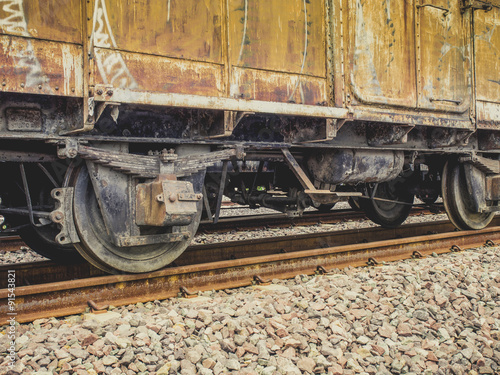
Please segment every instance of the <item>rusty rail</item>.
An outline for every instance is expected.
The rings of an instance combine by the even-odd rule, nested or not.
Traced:
[[[198,232],[211,233],[235,229],[242,230],[253,229],[265,226],[268,227],[280,227],[292,225],[313,225],[318,223],[327,224],[332,224],[347,220],[360,220],[367,217],[362,211],[355,211],[351,209],[336,209],[325,213],[315,212],[305,212],[301,217],[289,217],[284,214],[276,214],[254,215],[234,217],[226,217],[220,218],[217,224],[215,225],[208,221],[201,222]],[[415,205],[412,209],[410,216],[426,214],[432,214],[438,212],[444,212],[442,205],[434,205],[432,213],[426,205]]]
[[[438,234],[424,235],[366,243],[293,251],[264,255],[253,255],[240,259],[215,261],[210,263],[180,265],[148,274],[100,276],[71,281],[63,281],[16,288],[17,306],[17,321],[26,322],[42,317],[71,315],[83,312],[91,299],[101,305],[121,305],[175,297],[182,288],[196,292],[215,289],[231,288],[250,285],[257,275],[262,279],[289,278],[299,274],[312,274],[319,269],[328,270],[350,266],[358,266],[413,257],[417,254],[423,256],[433,253],[446,253],[458,248],[465,249],[480,246],[488,241],[496,243],[500,242],[500,227],[492,227],[479,231],[457,232],[452,231]],[[6,300],[9,291],[3,288],[0,292],[0,325],[6,323]],[[422,231],[428,228],[447,227],[447,223],[434,223],[430,226],[421,226]],[[416,233],[417,229],[414,225],[412,231]]]
[[[7,251],[14,251],[19,250],[22,246],[26,246],[24,242],[21,240],[19,236],[1,236],[0,239],[0,250]]]

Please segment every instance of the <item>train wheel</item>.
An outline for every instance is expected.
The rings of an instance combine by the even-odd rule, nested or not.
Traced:
[[[444,206],[450,221],[458,228],[462,230],[477,230],[486,227],[494,217],[495,213],[479,213],[474,210],[471,195],[467,188],[467,183],[464,168],[457,160],[446,162],[444,167],[442,181],[442,194]]]
[[[196,218],[191,225],[184,227],[174,227],[172,231],[190,232],[190,237],[180,242],[126,247],[118,247],[112,241],[110,236],[107,232],[87,168],[84,166],[73,171],[70,180],[74,190],[74,215],[75,225],[81,242],[74,245],[82,256],[95,266],[109,273],[117,273],[121,272],[134,273],[150,272],[164,267],[172,262],[186,249],[195,233],[201,217],[201,203]],[[165,228],[152,228],[149,234],[156,234],[161,231],[165,232]]]
[[[407,218],[411,210],[414,198],[413,194],[409,193],[407,189],[403,186],[399,180],[380,183],[376,184],[376,193],[374,197],[389,200],[392,202],[368,199],[358,199],[359,205],[369,219],[382,226],[388,228],[395,228],[402,224]],[[371,187],[367,189],[370,196],[374,190]],[[397,203],[396,201],[402,202]]]
[[[55,225],[49,225],[41,227],[36,227],[29,225],[19,229],[19,234],[24,242],[35,252],[58,263],[68,264],[81,262],[83,260],[73,245],[61,245],[56,242],[55,239],[59,232]]]

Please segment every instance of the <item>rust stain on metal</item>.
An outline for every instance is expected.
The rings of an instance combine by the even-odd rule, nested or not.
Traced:
[[[476,82],[477,114],[479,128],[492,128],[498,130],[500,127],[500,96],[498,95],[500,88],[500,78],[498,74],[500,70],[500,8],[494,7],[489,11],[474,11],[474,38],[475,50]]]
[[[414,107],[416,103],[415,61],[414,56],[415,45],[413,35],[414,10],[411,1],[371,1],[353,0],[350,5],[353,16],[350,20],[349,29],[351,37],[349,51],[351,63],[350,83],[354,94],[361,102],[376,104],[383,104],[410,107]]]

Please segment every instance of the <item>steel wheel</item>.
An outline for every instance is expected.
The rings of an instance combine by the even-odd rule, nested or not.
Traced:
[[[51,222],[47,219],[37,218],[34,219],[35,223],[40,226],[32,225],[26,217],[18,217],[12,219],[14,224],[22,226],[18,231],[19,235],[30,248],[37,253],[58,263],[69,264],[83,262],[82,258],[72,244],[68,245],[61,245],[55,240],[60,231],[57,225]],[[32,202],[34,205],[45,206],[44,210],[50,211],[49,207],[53,207],[53,200],[50,193],[53,188],[58,186],[62,181],[53,182],[48,180],[46,175],[42,171],[42,166],[30,165],[25,165],[26,173],[30,183],[29,185]],[[21,206],[27,203],[23,192],[23,197],[17,197],[12,203]],[[54,180],[58,180],[56,176]]]
[[[83,260],[73,245],[60,245],[55,239],[59,232],[55,225],[51,224],[43,227],[35,227],[31,225],[27,225],[19,230],[19,234],[22,239],[31,249],[37,253],[58,263],[68,264],[73,263],[79,263]]]
[[[74,245],[82,256],[95,266],[107,272],[113,273],[124,272],[136,273],[149,272],[162,268],[175,260],[186,249],[195,233],[199,223],[201,214],[201,204],[199,208],[197,217],[191,225],[186,227],[174,227],[172,231],[186,231],[190,233],[190,237],[180,242],[161,244],[126,247],[119,247],[112,243],[110,236],[107,232],[87,169],[85,166],[72,172],[72,179],[74,188],[74,220],[81,242]],[[155,234],[161,231],[165,232],[166,228],[152,228],[149,234]]]
[[[474,210],[471,195],[467,188],[467,183],[464,168],[458,161],[454,160],[446,163],[444,167],[442,179],[442,196],[445,209],[450,220],[458,229],[465,230],[477,230],[486,227],[494,217],[495,213],[479,213]]]
[[[376,193],[374,197],[393,201],[393,202],[389,202],[369,199],[358,199],[359,205],[369,219],[382,226],[388,228],[394,228],[400,226],[407,218],[411,210],[414,198],[413,194],[409,193],[407,189],[399,178],[393,181],[380,183],[376,184]],[[373,188],[369,187],[367,189],[368,196],[372,194]],[[394,201],[398,201],[404,203],[401,204]]]

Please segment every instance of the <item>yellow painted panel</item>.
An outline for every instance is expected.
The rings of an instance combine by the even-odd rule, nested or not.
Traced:
[[[476,84],[476,91],[477,99],[492,102],[500,103],[500,10],[494,7],[490,12],[476,11],[474,19],[475,41]]]
[[[126,51],[165,56],[208,62],[222,63],[222,11],[223,1],[216,0],[95,0],[93,23],[94,41],[96,47],[120,49]]]
[[[475,11],[474,20],[475,63],[476,85],[476,92],[477,104],[476,108],[478,127],[500,129],[500,32],[499,28],[500,24],[500,9],[494,8],[489,12],[479,11]]]
[[[0,32],[6,34],[43,39],[82,44],[82,27],[81,0],[65,0],[63,3],[59,0],[2,0],[0,3]]]
[[[282,72],[311,75],[319,77],[326,77],[326,52],[325,41],[326,37],[324,0],[229,0],[229,28],[230,62],[233,66],[243,67]]]
[[[82,47],[76,45],[59,43],[13,36],[1,35],[0,40],[0,48],[4,53],[0,54],[0,91],[41,94],[48,95],[83,96],[83,60]]]
[[[141,91],[213,96],[223,96],[223,73],[224,69],[222,65],[200,62],[196,62],[142,54],[115,51],[107,49],[96,48],[94,62],[97,73],[95,83]]]
[[[363,102],[412,107],[416,105],[415,53],[414,40],[414,13],[411,1],[370,0],[351,0],[350,4],[349,29],[352,33],[349,55],[351,72],[351,87],[357,99]]]
[[[234,84],[243,99],[277,102],[291,102],[310,105],[326,105],[327,101],[327,85],[325,79],[294,74],[273,72],[259,70],[236,68],[233,69]]]
[[[432,1],[433,6],[428,6],[429,2],[421,0],[422,5],[417,5],[418,19],[417,31],[419,35],[417,56],[420,60],[420,72],[418,76],[419,98],[419,108],[440,109],[455,112],[464,112],[469,108],[471,91],[470,52],[467,40],[469,34],[470,22],[467,14],[462,14],[459,1],[443,0]]]

